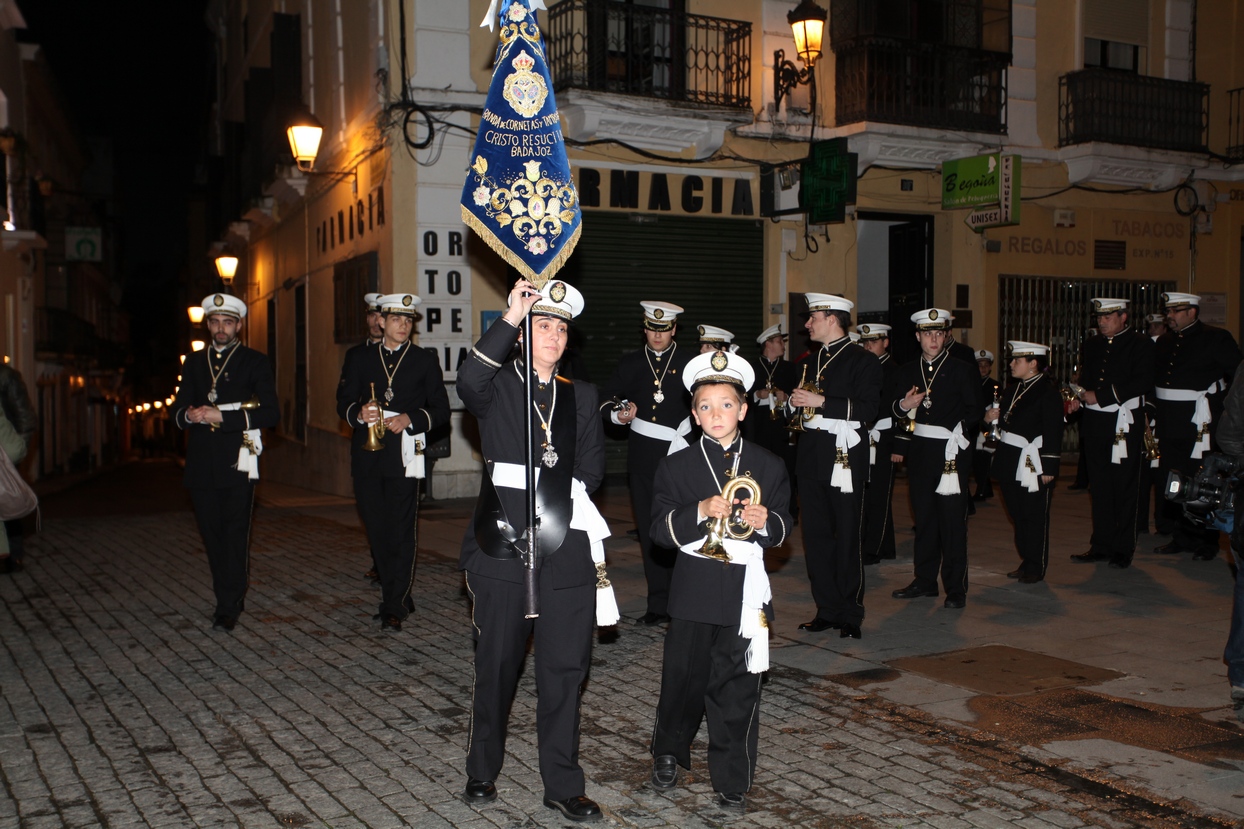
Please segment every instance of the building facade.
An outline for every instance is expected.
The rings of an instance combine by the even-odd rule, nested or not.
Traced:
[[[1088,297],[1123,293],[1141,313],[1157,310],[1161,290],[1191,290],[1203,295],[1203,317],[1239,333],[1244,196],[1244,131],[1240,114],[1244,69],[1233,45],[1244,40],[1243,4],[1158,0],[829,0],[823,54],[809,70],[792,38],[793,0],[561,0],[540,14],[546,50],[584,215],[582,238],[562,275],[585,292],[588,304],[572,342],[576,371],[602,383],[620,354],[640,344],[638,299],[659,298],[687,307],[678,339],[694,343],[697,324],[729,328],[748,354],[755,334],[779,320],[798,327],[802,292],[836,292],[856,301],[857,318],[894,324],[897,357],[914,355],[915,338],[904,327],[910,312],[931,305],[954,309],[958,339],[997,352],[1007,338],[1050,342],[1058,372],[1069,375],[1090,322]],[[412,291],[424,298],[418,343],[438,354],[449,385],[470,344],[501,310],[512,273],[460,220],[458,203],[496,46],[496,34],[479,26],[489,2],[445,3],[425,0],[217,0],[208,15],[220,42],[217,147],[222,163],[220,242],[243,260],[233,289],[249,301],[248,343],[272,355],[284,412],[264,474],[348,494],[348,444],[333,405],[343,352],[362,337],[362,293]],[[1013,174],[1005,219],[945,196],[955,161],[987,155]],[[430,488],[435,498],[475,494],[480,466],[469,417],[456,404],[447,453],[435,465]],[[284,143],[284,123],[304,106],[325,126],[313,175],[299,171]],[[810,204],[841,202],[854,191],[840,223],[804,213]],[[619,469],[624,442],[614,443],[610,463]]]

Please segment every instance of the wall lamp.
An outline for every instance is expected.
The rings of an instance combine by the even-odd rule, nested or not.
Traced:
[[[788,22],[791,26],[798,56],[805,66],[800,70],[793,62],[786,59],[784,49],[774,50],[774,89],[775,109],[779,108],[783,97],[797,86],[809,84],[812,106],[815,111],[816,89],[814,67],[822,55],[823,38],[827,12],[812,0],[802,0],[798,6],[787,15]]]
[[[237,271],[238,263],[238,258],[230,255],[219,255],[214,259],[217,272],[222,281],[227,288],[231,285]]]
[[[348,177],[353,179],[353,191],[357,196],[358,186],[357,167],[349,171],[314,171],[314,164],[317,157],[323,132],[323,125],[309,110],[303,109],[292,119],[287,127],[287,137],[293,157],[299,170],[308,175],[330,176],[339,181]]]
[[[187,308],[188,315],[191,323],[197,325],[202,322],[204,315],[204,310],[202,306],[198,305],[192,305]]]

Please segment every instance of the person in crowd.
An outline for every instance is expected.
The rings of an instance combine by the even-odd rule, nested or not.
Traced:
[[[376,344],[382,341],[384,334],[384,321],[378,302],[382,295],[374,292],[364,294],[363,299],[365,311],[364,319],[367,335],[364,339],[347,350],[343,363],[343,367],[350,364],[356,357],[355,352]],[[370,550],[371,566],[363,577],[377,583],[379,579],[375,550]],[[337,389],[337,404],[339,409],[343,404],[341,395],[344,385],[340,380]],[[347,404],[355,401],[343,401]]]
[[[785,404],[799,380],[799,371],[793,363],[785,359],[788,337],[780,323],[764,330],[756,339],[762,350],[760,358],[753,363],[756,380],[751,390],[749,404],[753,415],[744,421],[744,437],[782,458],[786,464],[791,486],[791,515],[797,518],[794,474],[796,453],[792,434],[787,428],[787,412]]]
[[[1002,394],[999,407],[987,408],[984,419],[987,425],[999,424],[999,442],[993,459],[994,471],[1013,523],[1016,547],[1021,559],[1019,567],[1007,574],[1021,583],[1032,584],[1043,580],[1048,566],[1050,506],[1061,457],[1062,438],[1065,424],[1061,391],[1045,373],[1048,367],[1049,347],[1043,344],[1020,341],[1008,341],[1009,373],[1017,382],[1009,385]]]
[[[710,325],[700,325],[698,329],[699,341],[699,350],[701,354],[714,352],[718,350],[726,350],[733,353],[738,351],[738,346],[734,344],[734,334],[726,329]]]
[[[991,470],[995,448],[986,438],[989,430],[987,424],[978,430],[975,440],[972,465],[975,488],[972,501],[984,502],[993,496]],[[994,354],[986,349],[978,349],[975,353],[977,366],[980,373],[981,397],[989,407],[997,400],[1001,387],[999,382],[992,377]]]
[[[216,602],[212,628],[219,631],[232,632],[242,611],[248,586],[250,527],[259,456],[262,451],[261,429],[277,426],[280,412],[269,356],[240,344],[240,336],[248,308],[242,299],[218,292],[203,299],[204,324],[211,338],[207,347],[189,356],[183,367],[183,379],[172,408],[175,423],[187,433],[184,484],[189,489],[211,571]]]
[[[780,458],[741,436],[740,426],[748,412],[746,394],[756,381],[749,362],[725,350],[701,354],[689,362],[683,381],[693,395],[692,413],[703,432],[699,442],[663,459],[659,467],[654,495],[652,535],[663,544],[681,549],[670,590],[670,626],[665,638],[661,688],[652,741],[652,785],[661,791],[675,787],[679,766],[690,768],[690,747],[707,714],[709,776],[722,808],[743,810],[755,775],[762,673],[768,669],[768,633],[773,618],[770,589],[764,563],[764,549],[783,544],[791,528],[786,467]]]
[[[914,557],[914,580],[906,587],[893,591],[892,597],[903,599],[938,596],[938,573],[946,593],[944,608],[965,608],[968,588],[967,555],[967,513],[971,502],[967,492],[969,439],[984,414],[979,395],[979,373],[973,364],[952,357],[944,348],[950,323],[949,311],[930,307],[911,316],[922,355],[899,369],[895,384],[902,394],[891,402],[891,413],[904,428],[895,430],[894,463],[906,462],[916,530]]]
[[[1140,469],[1140,491],[1137,514],[1137,533],[1143,535],[1149,533],[1150,504],[1152,500],[1154,525],[1157,535],[1173,535],[1175,522],[1167,513],[1163,490],[1164,484],[1158,473],[1160,459],[1146,457],[1142,461]],[[1156,343],[1160,337],[1168,332],[1165,313],[1151,313],[1146,316],[1146,334]],[[1142,411],[1151,435],[1156,427],[1153,415],[1153,405],[1146,405]]]
[[[863,521],[860,535],[862,564],[866,565],[877,564],[882,560],[896,558],[892,505],[895,465],[891,459],[894,443],[895,421],[889,409],[879,409],[877,419],[869,426],[870,457],[869,474],[864,496]],[[883,323],[868,323],[857,326],[861,346],[876,356],[882,367],[883,379],[882,401],[887,404],[898,394],[895,385],[898,368],[889,351],[891,326]]]
[[[1227,666],[1230,696],[1236,718],[1244,724],[1244,498],[1237,497],[1230,548],[1235,562],[1233,599],[1231,621],[1223,658]],[[1244,469],[1244,364],[1236,368],[1221,414],[1217,436],[1221,450]]]
[[[7,363],[0,363],[0,409],[23,444],[20,454],[25,457],[33,440],[37,424],[37,417],[21,374]],[[0,573],[10,573],[20,571],[24,566],[24,531],[21,518],[4,522],[4,532],[9,555],[0,558]]]
[[[474,681],[467,751],[465,801],[474,806],[497,799],[496,779],[503,765],[509,712],[530,639],[534,644],[538,766],[544,789],[544,805],[575,821],[599,820],[603,813],[585,793],[585,776],[579,762],[580,696],[590,663],[593,623],[616,624],[617,614],[605,573],[602,542],[610,530],[589,498],[604,476],[604,436],[595,387],[584,381],[561,378],[557,370],[566,348],[569,323],[583,311],[583,295],[569,283],[555,279],[539,292],[523,278],[510,291],[507,312],[480,337],[457,374],[458,395],[477,420],[486,470],[472,525],[467,528],[459,561],[471,599],[475,644]],[[540,512],[533,584],[539,607],[534,618],[527,603],[525,561],[527,529],[527,420],[534,417],[531,449],[538,474],[534,496]],[[510,357],[527,314],[531,314],[531,365]],[[525,387],[531,382],[530,411]]]

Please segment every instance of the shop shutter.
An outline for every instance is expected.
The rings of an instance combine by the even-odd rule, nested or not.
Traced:
[[[1149,0],[1083,0],[1083,37],[1147,47],[1149,38]]]

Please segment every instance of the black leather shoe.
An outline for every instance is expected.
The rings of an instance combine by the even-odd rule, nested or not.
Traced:
[[[718,805],[724,808],[741,811],[745,810],[746,800],[745,793],[718,793]]]
[[[1211,561],[1217,559],[1219,554],[1217,550],[1211,551],[1201,551],[1193,554],[1193,560],[1204,561]]]
[[[844,623],[840,629],[840,638],[862,639],[862,633],[860,627],[857,625],[849,623]]]
[[[841,626],[833,623],[818,616],[810,621],[799,624],[799,630],[803,631],[820,632],[829,629],[836,629]]]
[[[1006,574],[1007,578],[1014,579],[1021,579],[1025,574],[1025,570],[1021,567]]]
[[[930,588],[924,588],[919,586],[916,582],[913,582],[906,587],[892,592],[892,597],[902,599],[908,599],[922,597],[936,597],[940,594],[936,587]]]
[[[966,603],[966,597],[962,595],[948,595],[944,602],[944,608],[951,609],[961,609],[965,607]]]
[[[222,614],[215,616],[212,627],[213,630],[229,632],[233,631],[236,625],[237,617],[228,615]]]
[[[1034,584],[1043,581],[1042,577],[1038,575],[1029,573],[1023,573],[1017,577],[1019,583],[1024,584]]]
[[[651,626],[670,621],[670,616],[666,614],[649,611],[635,621],[635,624],[641,626]]]
[[[364,574],[364,579],[378,580],[378,572],[374,566]]]
[[[1153,548],[1153,552],[1160,555],[1177,555],[1186,551],[1176,543],[1174,542],[1173,542]]]
[[[598,804],[585,796],[581,795],[577,797],[568,798],[564,800],[552,800],[546,797],[543,801],[545,806],[558,810],[567,818],[573,821],[586,822],[599,820],[603,815]]]
[[[381,623],[381,630],[392,632],[400,632],[402,628],[402,620],[393,614],[383,616]]]
[[[1091,551],[1079,554],[1073,554],[1069,557],[1073,562],[1084,563],[1095,563],[1104,560],[1107,558]]]
[[[654,759],[651,780],[653,787],[660,790],[667,790],[673,788],[677,781],[677,761],[673,755],[661,755]]]
[[[494,801],[497,796],[497,791],[493,781],[484,781],[469,777],[464,792],[464,799],[470,805],[480,805]]]

